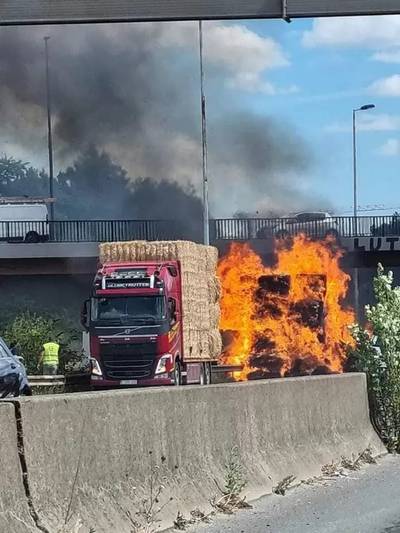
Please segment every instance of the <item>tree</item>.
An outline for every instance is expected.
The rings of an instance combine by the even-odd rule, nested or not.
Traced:
[[[176,182],[172,182],[164,180],[160,181],[153,180],[149,178],[139,178],[133,181],[131,206],[135,219],[147,219],[177,221],[181,234],[181,238],[186,238],[198,241],[202,241],[202,228],[203,212],[202,201],[197,195],[195,189],[190,184],[185,187]]]
[[[372,408],[377,427],[390,452],[400,452],[400,287],[393,287],[393,276],[392,272],[385,273],[383,267],[379,264],[377,275],[374,280],[374,291],[377,303],[373,306],[366,306],[366,314],[368,321],[368,329],[364,329],[359,325],[355,325],[351,330],[356,343],[356,347],[351,355],[354,357],[356,368],[361,371],[366,372]]]
[[[126,171],[119,165],[114,163],[106,152],[100,152],[93,146],[90,147],[78,157],[74,164],[58,174],[57,181],[57,192],[59,199],[57,206],[63,215],[73,219],[91,219],[95,218],[106,219],[124,219],[132,217],[131,195],[128,185],[128,179]]]
[[[38,366],[39,357],[43,349],[44,342],[54,341],[60,343],[60,372],[64,372],[75,365],[82,365],[84,361],[81,353],[75,349],[76,342],[79,332],[72,329],[64,322],[49,316],[41,315],[27,311],[24,311],[12,317],[5,323],[1,324],[1,334],[9,345],[16,347],[18,351],[24,358],[25,364],[28,374],[39,374],[41,370]]]
[[[49,189],[48,178],[44,171],[40,171],[28,165],[30,164],[10,157],[4,156],[0,158],[0,196],[5,196],[12,197],[16,196],[21,197],[25,196],[29,197],[36,196],[41,197],[48,196]]]
[[[147,178],[138,178],[133,180],[119,164],[113,162],[109,154],[92,146],[78,156],[75,162],[65,170],[60,172],[55,180],[54,187],[56,219],[84,220],[99,219],[139,219],[168,220],[168,234],[170,234],[172,223],[176,221],[176,233],[178,237],[194,240],[202,240],[202,203],[192,185],[182,185],[177,182]],[[0,196],[27,196],[48,197],[48,177],[44,171],[39,172],[28,164],[10,157],[2,157],[0,161]]]

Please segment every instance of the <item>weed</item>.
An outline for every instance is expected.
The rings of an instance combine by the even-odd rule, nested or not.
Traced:
[[[238,509],[248,508],[252,507],[245,501],[245,498],[241,498],[240,495],[247,483],[247,481],[244,476],[243,469],[239,456],[237,447],[235,445],[231,450],[228,460],[225,466],[226,473],[225,476],[225,484],[223,489],[221,489],[216,481],[215,482],[222,495],[218,500],[215,496],[211,501],[211,505],[220,511],[227,514],[231,514]]]
[[[324,478],[328,478],[331,479],[331,478],[340,477],[345,475],[344,469],[339,463],[335,463],[333,462],[322,466],[321,471]]]
[[[361,465],[357,458],[356,460],[355,460],[344,457],[342,457],[341,461],[341,465],[344,469],[352,471],[356,471],[360,469]]]
[[[237,447],[232,447],[227,464],[225,466],[226,470],[225,481],[224,494],[228,494],[239,495],[245,487],[247,483],[243,473],[243,467],[240,461]]]
[[[342,457],[341,465],[348,470],[359,470],[363,464],[376,464],[376,460],[373,456],[371,449],[367,448],[356,457],[356,459],[349,459]]]
[[[369,448],[365,449],[360,455],[360,457],[363,463],[368,464],[377,464],[377,461],[373,455],[372,450]]]
[[[297,478],[291,474],[280,481],[272,490],[273,493],[279,495],[284,496],[295,480]]]
[[[348,475],[347,471],[355,471],[360,469],[363,464],[376,464],[377,462],[372,453],[371,449],[367,448],[362,452],[354,459],[354,457],[350,459],[350,458],[343,457],[339,463],[335,463],[333,462],[322,467],[321,470],[323,478],[331,479],[335,477],[344,477]],[[316,480],[320,480],[322,478],[315,478]]]
[[[150,464],[150,471],[145,496],[141,501],[138,509],[135,514],[135,519],[129,510],[124,511],[130,521],[133,528],[132,533],[154,533],[159,528],[155,525],[160,521],[159,517],[161,513],[165,508],[173,499],[173,497],[168,498],[163,504],[160,504],[161,496],[165,488],[164,484],[166,479],[162,474],[160,465],[154,463],[153,452],[149,450]],[[166,459],[163,455],[161,458],[161,465],[165,463]]]
[[[176,518],[174,522],[174,529],[182,531],[186,530],[188,526],[201,522],[206,523],[210,523],[210,515],[207,515],[197,509],[190,512],[190,518],[185,518],[179,511]]]
[[[176,518],[174,521],[174,529],[179,530],[186,530],[187,526],[191,524],[192,522],[184,517],[179,511]]]

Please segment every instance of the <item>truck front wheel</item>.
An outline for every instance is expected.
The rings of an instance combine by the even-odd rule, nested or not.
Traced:
[[[175,362],[174,370],[173,371],[174,381],[174,385],[177,386],[181,386],[182,384],[182,378],[181,365],[179,360],[177,359]]]

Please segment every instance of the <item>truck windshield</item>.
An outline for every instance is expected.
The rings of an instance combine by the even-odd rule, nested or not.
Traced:
[[[164,297],[160,296],[131,296],[125,297],[92,298],[92,311],[91,316],[93,322],[109,322],[126,323],[127,321],[141,323],[154,323],[159,320],[166,319]]]

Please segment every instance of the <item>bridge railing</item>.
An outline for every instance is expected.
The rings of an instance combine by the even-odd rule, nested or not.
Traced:
[[[185,222],[170,220],[83,220],[67,221],[0,221],[0,240],[8,242],[101,242],[135,240],[155,240],[198,239]],[[215,219],[210,221],[210,233],[211,241],[222,240],[239,240],[262,239],[302,233],[311,237],[323,237],[329,233],[341,237],[400,236],[400,216],[392,216],[344,217],[332,217],[320,220],[285,218],[237,218]]]
[[[304,234],[310,237],[324,237],[329,234],[341,237],[395,236],[400,236],[400,216],[391,216],[336,217],[314,220],[310,217],[298,218],[240,218],[216,219],[212,221],[213,227],[212,235],[217,240],[239,240],[262,239],[290,235]]]
[[[185,227],[177,221],[147,220],[85,220],[73,221],[67,220],[50,222],[42,221],[0,221],[0,240],[10,242],[25,242],[29,243],[42,242],[102,242],[134,240],[170,240],[187,238]]]

